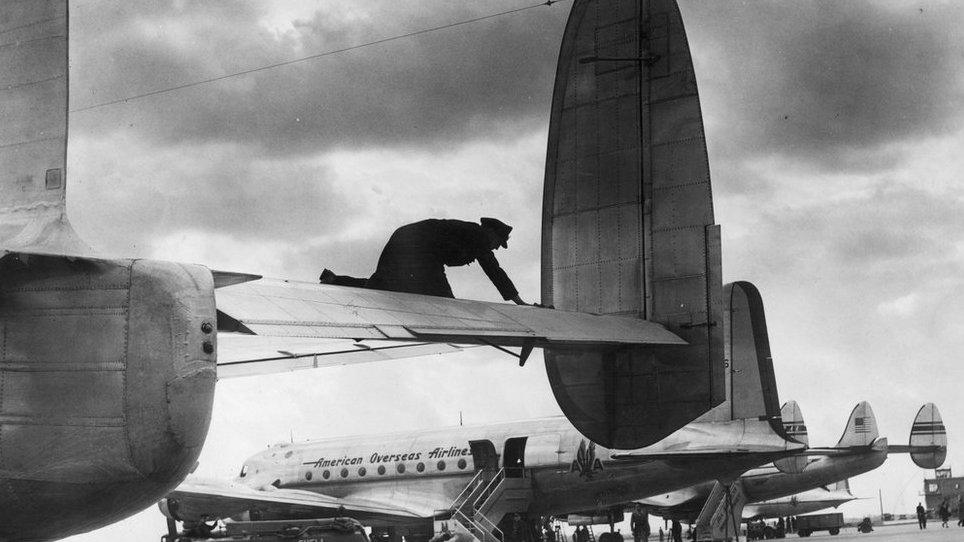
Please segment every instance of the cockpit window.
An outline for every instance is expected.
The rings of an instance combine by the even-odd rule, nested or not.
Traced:
[[[239,477],[244,478],[246,475],[248,470],[248,466],[246,465],[244,465],[241,470],[240,473]]]

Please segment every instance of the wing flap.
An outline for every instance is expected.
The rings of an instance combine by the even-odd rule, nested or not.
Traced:
[[[218,308],[223,317],[219,321],[235,323],[231,328],[264,336],[365,339],[473,344],[495,344],[503,346],[530,346],[665,345],[685,345],[685,341],[658,324],[630,317],[601,315],[477,301],[269,279],[225,285],[217,291]]]
[[[343,339],[284,338],[221,332],[218,339],[218,375],[219,379],[269,374],[340,365],[416,357],[462,351],[462,347],[446,343],[381,341],[371,344],[353,343]]]

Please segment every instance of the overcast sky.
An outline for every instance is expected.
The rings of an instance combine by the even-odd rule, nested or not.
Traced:
[[[497,216],[515,227],[508,250],[497,254],[527,301],[538,301],[541,200],[548,117],[556,57],[570,1],[119,104],[84,110],[88,106],[536,3],[513,0],[474,2],[371,0],[258,2],[159,0],[99,1],[71,2],[71,106],[67,181],[71,219],[81,236],[105,254],[170,259],[294,279],[315,280],[323,266],[348,274],[369,275],[387,236],[398,226],[421,218]],[[706,127],[717,222],[722,225],[724,280],[751,280],[763,293],[781,400],[799,401],[816,445],[834,445],[855,402],[869,400],[891,442],[905,443],[912,419],[922,402],[935,401],[944,413],[950,435],[949,464],[964,474],[961,431],[964,336],[964,152],[964,7],[956,2],[701,2],[681,1],[696,69]],[[244,458],[275,441],[433,427],[457,422],[460,409],[471,423],[557,414],[539,359],[520,370],[513,359],[488,349],[464,354],[219,383],[211,434],[201,459],[201,475],[233,477]],[[854,493],[873,499],[845,506],[847,516],[876,512],[878,487],[888,512],[910,513],[919,499],[924,473],[897,455],[877,471],[853,480]],[[152,540],[164,531],[160,514],[153,509],[100,533],[71,540]],[[476,265],[449,273],[456,296],[500,300]]]

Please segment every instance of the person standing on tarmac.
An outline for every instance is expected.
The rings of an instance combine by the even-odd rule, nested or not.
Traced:
[[[506,273],[500,266],[493,252],[499,248],[507,248],[507,241],[512,228],[497,219],[485,217],[478,223],[449,219],[429,219],[399,227],[392,235],[383,249],[375,271],[367,280],[348,276],[337,275],[327,269],[321,273],[320,283],[455,298],[445,274],[445,266],[464,266],[476,261],[505,299],[520,305],[526,305]]]
[[[671,534],[673,542],[682,542],[682,528],[681,524],[678,520],[674,519],[671,526]]]
[[[919,502],[916,508],[916,512],[918,521],[919,529],[921,530],[926,529],[927,518],[926,517],[926,511],[920,502]]]
[[[648,514],[641,505],[637,503],[631,516],[631,531],[634,537],[634,542],[644,542],[649,540],[650,530]]]

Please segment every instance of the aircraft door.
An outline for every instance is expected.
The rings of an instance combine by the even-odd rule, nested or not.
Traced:
[[[476,440],[474,441],[469,441],[470,450],[472,455],[474,468],[476,470],[496,470],[499,466],[499,456],[496,452],[494,445],[490,440]]]
[[[506,477],[511,478],[519,478],[524,477],[526,444],[528,437],[514,437],[506,440],[504,446],[503,462],[506,472]]]

